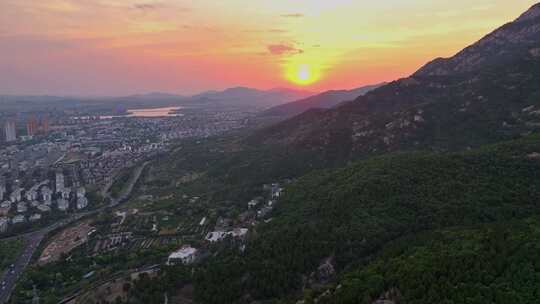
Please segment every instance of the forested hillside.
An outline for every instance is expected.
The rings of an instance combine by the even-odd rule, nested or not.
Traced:
[[[294,116],[313,108],[321,108],[326,109],[334,107],[343,102],[353,100],[359,96],[363,95],[387,83],[381,83],[381,84],[366,86],[350,90],[331,90],[296,101],[273,107],[260,113],[259,116],[267,117],[268,116],[276,116],[286,118]]]
[[[384,249],[378,258],[358,270],[345,275],[339,288],[331,288],[327,295],[318,297],[320,303],[326,304],[365,303],[369,304],[378,299],[402,303],[470,303],[474,304],[491,303],[538,303],[540,293],[538,277],[540,276],[540,217],[535,217],[514,221],[483,225],[473,228],[457,228],[441,230],[398,241]],[[305,298],[309,304],[318,296],[312,294]]]
[[[258,229],[255,237],[249,242],[244,256],[223,254],[198,273],[196,288],[200,301],[207,303],[221,303],[224,297],[233,303],[243,297],[258,299],[286,297],[319,284],[317,270],[326,260],[339,274],[366,264],[396,240],[423,232],[448,227],[474,226],[483,223],[493,223],[528,217],[540,213],[540,136],[532,136],[527,138],[463,153],[449,154],[423,153],[401,153],[369,159],[339,170],[316,172],[301,179],[288,188],[275,213],[272,221]],[[215,285],[217,281],[227,291],[218,294]]]

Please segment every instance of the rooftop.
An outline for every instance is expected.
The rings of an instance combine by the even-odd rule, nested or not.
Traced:
[[[169,256],[170,259],[183,259],[188,257],[196,253],[197,251],[197,249],[190,246],[191,245],[188,245],[184,246],[180,249],[179,250],[172,253]]]

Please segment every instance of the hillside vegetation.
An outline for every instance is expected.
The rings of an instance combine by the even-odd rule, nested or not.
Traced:
[[[515,221],[484,225],[474,228],[447,229],[425,234],[399,241],[384,249],[382,254],[366,266],[344,276],[338,289],[331,289],[333,292],[319,298],[319,304],[372,303],[377,299],[403,303],[471,303],[475,304],[488,303],[537,303],[540,296],[538,281],[540,274],[540,217],[536,216],[531,218]],[[310,303],[314,296],[305,299]]]
[[[313,276],[319,265],[326,259],[332,260],[333,267],[340,273],[355,269],[367,263],[393,241],[422,232],[450,227],[469,226],[481,223],[494,223],[523,218],[540,213],[540,136],[532,136],[527,138],[463,153],[447,154],[423,153],[402,153],[374,158],[356,163],[344,169],[316,172],[301,179],[288,188],[275,213],[272,221],[258,229],[257,234],[248,244],[244,257],[224,254],[200,273],[196,289],[201,300],[206,303],[218,303],[223,300],[225,293],[230,301],[248,296],[257,299],[285,297],[317,283]],[[227,292],[216,295],[215,282],[224,282]]]

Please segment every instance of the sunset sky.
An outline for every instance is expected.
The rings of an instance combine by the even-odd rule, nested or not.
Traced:
[[[233,86],[246,86],[259,88],[290,87],[315,91],[350,88],[391,80],[408,75],[432,58],[449,56],[501,25],[514,19],[537,1],[531,0],[389,0],[374,1],[350,0],[192,0],[0,0],[0,94],[101,95],[117,95],[158,91],[190,94],[210,89],[221,89]]]

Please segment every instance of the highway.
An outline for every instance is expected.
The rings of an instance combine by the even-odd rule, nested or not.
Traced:
[[[32,257],[46,235],[50,232],[86,216],[86,214],[76,214],[69,218],[58,222],[52,225],[37,231],[19,236],[24,240],[25,248],[13,264],[6,269],[2,275],[2,280],[0,294],[0,303],[7,303],[15,286],[15,284],[30,262]]]
[[[108,208],[114,207],[122,203],[128,199],[136,183],[140,177],[144,168],[149,163],[146,162],[135,169],[135,173],[127,186],[122,192],[119,198],[111,200],[110,204],[95,210],[91,211],[73,214],[68,218],[34,232],[23,234],[19,236],[0,239],[0,241],[16,238],[23,238],[25,242],[25,247],[22,253],[11,266],[3,272],[0,285],[0,304],[7,303],[14,289],[16,283],[30,262],[33,255],[47,234],[54,230],[63,227],[84,217],[98,213]]]

